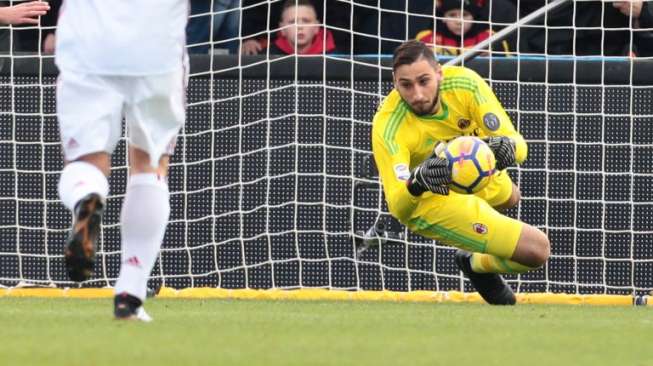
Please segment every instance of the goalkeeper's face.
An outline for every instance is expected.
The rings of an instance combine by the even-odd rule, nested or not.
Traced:
[[[399,66],[394,73],[394,81],[395,87],[404,101],[409,105],[413,112],[417,115],[429,115],[437,112],[439,95],[439,88],[442,77],[441,67],[438,65],[434,65],[425,59],[419,58],[416,62]]]

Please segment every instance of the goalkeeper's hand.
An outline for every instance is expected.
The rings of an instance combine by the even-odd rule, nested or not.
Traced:
[[[449,191],[448,184],[452,181],[450,168],[449,168],[447,159],[435,156],[424,161],[411,172],[411,175],[407,183],[408,190],[413,196],[418,196],[427,191],[443,195],[448,195]]]
[[[496,160],[496,170],[503,170],[510,166],[514,165],[516,160],[515,155],[515,144],[514,140],[508,137],[502,136],[492,136],[483,138],[493,152]]]

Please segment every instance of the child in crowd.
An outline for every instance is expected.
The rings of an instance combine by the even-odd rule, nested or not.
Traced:
[[[276,34],[276,36],[269,46],[269,54],[289,54],[316,55],[334,53],[336,49],[335,41],[331,32],[321,27],[317,17],[316,9],[310,0],[286,0],[283,5],[279,23],[280,30]],[[261,44],[261,48],[265,47],[266,39],[256,40]],[[262,54],[266,50],[261,50]]]
[[[442,55],[459,55],[464,49],[469,48],[485,40],[491,36],[492,32],[487,21],[488,17],[488,9],[483,0],[438,0],[437,5],[437,11],[438,19],[434,30],[426,30],[418,33],[416,39],[428,44],[433,45],[437,54]],[[504,54],[509,53],[510,49],[508,42],[501,42],[498,50],[495,44],[495,50]]]

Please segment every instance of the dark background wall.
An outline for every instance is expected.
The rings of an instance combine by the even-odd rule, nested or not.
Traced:
[[[174,155],[170,181],[172,212],[163,250],[151,281],[173,287],[218,286],[227,288],[320,287],[402,290],[460,290],[462,283],[452,259],[453,250],[407,233],[387,216],[370,161],[370,121],[381,97],[392,88],[387,72],[380,74],[378,65],[387,65],[388,59],[366,60],[354,67],[351,61],[319,58],[277,62],[191,77],[188,93],[188,120]],[[510,280],[521,291],[640,293],[653,287],[653,198],[650,169],[653,162],[653,83],[650,63],[621,61],[552,61],[476,60],[470,65],[485,76],[491,75],[498,96],[529,143],[530,155],[526,163],[509,173],[520,185],[524,199],[509,214],[546,230],[551,238],[553,256],[545,268]],[[0,254],[0,285],[13,285],[23,281],[68,285],[61,256],[71,216],[57,201],[56,184],[62,166],[54,104],[54,67],[31,60],[0,64]],[[106,214],[95,277],[87,286],[111,285],[119,268],[119,213],[127,176],[124,141],[115,153],[111,194]],[[355,234],[366,231],[379,218],[396,238],[355,258]],[[237,58],[215,58],[212,70],[224,69]],[[210,59],[194,58],[193,73],[208,69]]]

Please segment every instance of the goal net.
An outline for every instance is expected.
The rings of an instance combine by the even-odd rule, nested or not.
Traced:
[[[473,291],[453,262],[454,249],[411,233],[389,216],[373,164],[370,142],[371,120],[380,101],[392,88],[389,51],[403,40],[415,38],[419,31],[441,32],[446,25],[433,3],[423,10],[423,2],[345,1],[316,1],[319,22],[335,35],[336,53],[296,57],[271,55],[266,50],[255,56],[223,55],[230,41],[241,44],[255,37],[260,44],[274,44],[279,26],[277,20],[257,22],[263,28],[247,33],[243,21],[253,10],[272,17],[281,1],[243,1],[234,10],[208,8],[190,17],[214,19],[232,13],[243,18],[235,36],[198,41],[190,46],[206,46],[207,50],[192,54],[187,116],[170,169],[171,215],[163,247],[150,279],[150,286],[267,289],[325,288],[329,289],[413,291]],[[545,19],[521,27],[504,42],[495,43],[492,50],[466,63],[488,81],[529,145],[529,160],[508,172],[523,192],[520,205],[507,213],[545,231],[552,242],[552,256],[543,269],[506,278],[520,292],[643,294],[653,287],[653,201],[651,169],[653,160],[653,62],[636,45],[653,30],[626,22],[615,31],[600,22],[616,15],[605,6],[598,23],[562,26]],[[1,28],[8,45],[0,59],[0,286],[26,284],[72,286],[65,273],[62,252],[72,217],[58,200],[56,187],[62,165],[55,109],[55,71],[52,55],[15,49],[25,32],[43,42],[48,26]],[[120,208],[124,197],[128,163],[123,139],[114,154],[110,194],[102,228],[94,277],[82,286],[96,287],[113,286],[120,266]],[[500,19],[494,5],[504,2],[479,1],[488,8],[486,17],[468,21],[497,31],[519,20],[517,7],[511,19]],[[580,50],[583,31],[598,33],[599,53],[589,56]],[[621,57],[602,43],[618,31],[627,35]],[[560,31],[571,33],[570,49],[557,48]],[[577,18],[585,2],[574,2],[566,9]],[[539,36],[544,41],[541,51],[527,45]],[[443,64],[453,52],[440,54]]]

